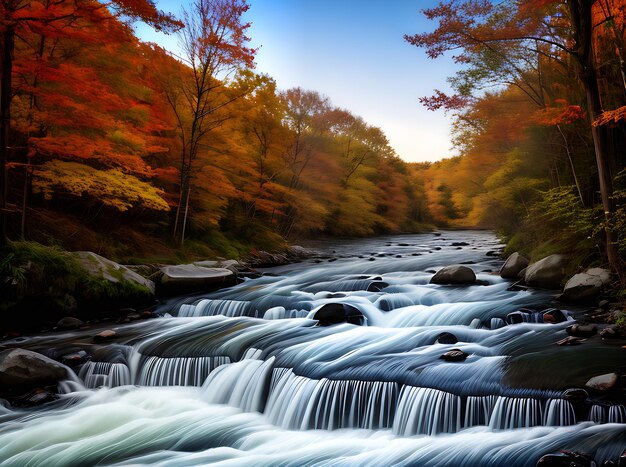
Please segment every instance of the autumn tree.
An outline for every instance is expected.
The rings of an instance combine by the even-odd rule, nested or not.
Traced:
[[[180,244],[184,242],[196,161],[209,132],[218,127],[228,118],[221,110],[244,95],[248,91],[236,92],[228,88],[228,83],[238,70],[252,67],[255,50],[245,46],[250,39],[245,35],[250,23],[243,22],[242,16],[249,8],[245,0],[195,0],[189,10],[183,9],[182,19],[185,26],[179,34],[180,44],[183,54],[181,58],[185,66],[180,68],[181,73],[168,91],[168,98],[176,116],[181,143],[180,176],[180,195],[174,223],[173,236]]]
[[[450,80],[458,93],[450,96],[438,90],[432,98],[425,98],[423,102],[431,108],[463,109],[473,98],[483,85],[495,83],[516,86],[532,100],[542,106],[545,100],[541,66],[542,58],[565,64],[570,58],[576,65],[577,76],[584,90],[589,121],[594,122],[602,113],[602,104],[598,82],[598,66],[594,35],[601,23],[616,22],[609,11],[622,12],[621,2],[606,0],[571,0],[560,2],[540,0],[491,3],[487,1],[448,1],[441,1],[437,7],[423,10],[427,18],[438,21],[438,27],[432,32],[406,36],[408,43],[425,48],[429,57],[435,58],[449,51],[456,51],[455,61],[468,65]],[[603,208],[606,218],[610,221],[612,210],[611,168],[615,165],[614,152],[607,147],[609,140],[604,127],[590,124]],[[617,254],[611,231],[607,228],[605,248],[608,260],[614,271],[621,271],[621,262]]]
[[[90,0],[70,2],[58,2],[26,0],[1,0],[0,5],[0,31],[2,38],[0,53],[0,217],[0,247],[7,242],[7,198],[8,194],[7,163],[9,156],[11,113],[13,90],[13,62],[15,50],[16,38],[22,37],[34,32],[54,31],[54,35],[63,35],[68,31],[73,32],[75,28],[70,27],[75,21],[85,17],[92,19],[108,15],[107,6]],[[171,16],[160,12],[151,0],[118,0],[108,4],[111,9],[128,20],[141,20],[151,25],[156,29],[170,32],[180,28],[180,23]]]

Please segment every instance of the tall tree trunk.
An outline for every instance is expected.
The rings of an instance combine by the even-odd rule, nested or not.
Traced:
[[[607,147],[606,128],[592,125],[602,112],[602,107],[598,83],[598,78],[596,66],[594,59],[594,49],[592,11],[593,0],[568,0],[575,39],[575,56],[579,62],[580,78],[585,90],[588,112],[591,125],[595,155],[598,171],[599,185],[606,224],[605,232],[606,236],[606,255],[611,269],[619,275],[623,281],[622,265],[618,254],[614,235],[610,228],[610,224],[613,211],[612,194],[613,196],[610,154]]]
[[[2,42],[2,55],[0,61],[1,66],[0,95],[0,248],[4,247],[7,243],[7,203],[8,187],[7,168],[8,152],[10,117],[10,109],[12,93],[12,71],[14,44],[14,37],[15,31],[13,25],[8,25],[3,33]]]

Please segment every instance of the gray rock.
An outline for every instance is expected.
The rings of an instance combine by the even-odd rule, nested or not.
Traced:
[[[565,285],[561,299],[570,302],[579,302],[592,300],[598,296],[603,286],[607,285],[610,281],[610,271],[600,268],[593,268],[581,273],[577,274],[570,278]]]
[[[79,319],[72,317],[65,317],[57,322],[57,328],[64,330],[68,330],[77,329],[84,325],[83,321]]]
[[[113,283],[120,283],[124,280],[146,288],[150,293],[154,294],[155,288],[155,284],[150,280],[133,271],[128,268],[108,259],[89,251],[78,251],[72,253],[78,260],[82,266],[90,275],[101,278]]]
[[[565,267],[567,263],[567,256],[555,254],[542,259],[528,266],[525,273],[525,281],[527,285],[550,289],[560,288],[561,283],[565,275]]]
[[[511,279],[516,279],[521,271],[528,266],[530,260],[520,255],[517,251],[507,258],[499,273],[502,278]]]
[[[41,354],[20,348],[17,348],[0,351],[0,386],[2,392],[23,388],[33,388],[41,385],[54,383],[67,377],[67,368],[61,364]]]
[[[236,276],[234,272],[228,269],[222,268],[215,268],[201,267],[190,264],[184,265],[166,266],[161,269],[162,274],[160,282],[164,289],[169,292],[187,292],[208,290],[234,284],[236,280]]]
[[[615,387],[618,381],[618,375],[615,373],[608,373],[610,374],[605,374],[594,377],[588,380],[585,386],[590,389],[601,392],[605,392],[610,390]]]
[[[471,268],[461,265],[450,265],[452,266],[447,266],[441,269],[431,278],[430,283],[437,284],[473,284],[476,280],[476,276],[474,272]]]

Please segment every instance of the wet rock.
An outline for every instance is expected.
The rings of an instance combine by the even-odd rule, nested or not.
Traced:
[[[559,309],[553,308],[547,310],[543,312],[543,322],[545,323],[556,324],[567,321],[567,315]]]
[[[388,283],[380,281],[371,282],[367,289],[368,292],[379,292],[386,287],[390,286],[389,285]]]
[[[371,257],[367,260],[370,261],[375,261],[375,258]]]
[[[442,354],[440,358],[446,361],[451,362],[458,362],[466,360],[468,356],[468,354],[464,352],[459,349],[453,349],[443,354]]]
[[[351,305],[338,303],[330,303],[324,305],[314,313],[313,319],[317,320],[320,326],[327,326],[342,323],[346,323],[358,325],[363,325],[365,322],[365,318],[361,312],[361,311]]]
[[[139,316],[139,319],[153,319],[158,317],[159,316],[155,313],[151,311],[145,310],[147,311],[143,311]]]
[[[114,339],[117,334],[115,331],[111,330],[104,330],[93,337],[93,341],[96,343],[101,343],[110,341]]]
[[[584,339],[577,337],[569,336],[556,342],[556,345],[561,346],[570,345],[577,345],[583,342],[585,340]]]
[[[537,463],[537,467],[596,467],[596,464],[592,457],[584,453],[577,452],[561,451],[560,453],[554,454],[548,454],[541,457]]]
[[[456,344],[458,341],[457,337],[451,333],[447,332],[442,332],[437,338],[435,342],[435,343],[440,344]]]
[[[85,323],[79,319],[72,317],[65,317],[57,322],[57,328],[61,330],[70,330],[79,329]]]
[[[567,263],[567,258],[563,255],[554,254],[542,259],[528,266],[526,270],[524,279],[527,285],[550,289],[560,288],[561,282],[565,276],[565,267]]]
[[[587,391],[581,388],[570,388],[565,391],[563,395],[564,399],[572,403],[578,403],[582,402],[588,398],[588,394]]]
[[[476,276],[473,270],[467,266],[459,265],[450,265],[452,266],[447,266],[441,269],[431,278],[430,283],[437,284],[445,284],[458,285],[473,284],[476,280]]]
[[[574,324],[567,327],[566,332],[571,336],[578,337],[582,337],[584,338],[594,336],[597,332],[597,326],[594,324],[584,325],[578,324]]]
[[[67,368],[61,364],[41,354],[24,349],[18,348],[4,350],[0,352],[0,392],[6,393],[25,388],[30,389],[42,385],[55,383],[60,380],[65,379],[67,375]]]
[[[398,246],[405,247],[411,246],[410,244],[404,243],[398,243]]]
[[[499,272],[501,277],[507,279],[516,279],[521,271],[528,266],[530,260],[520,255],[517,251],[509,256],[502,267]]]
[[[161,269],[160,287],[168,293],[173,293],[198,292],[233,285],[236,281],[236,276],[234,272],[225,268],[213,268],[201,267],[190,264],[185,265],[167,266]]]
[[[614,388],[617,384],[618,380],[618,375],[615,373],[610,373],[596,376],[588,380],[584,386],[592,390],[600,392],[605,392],[609,391]]]
[[[451,243],[451,246],[469,246],[469,243],[465,242],[455,242]]]
[[[593,268],[581,273],[577,274],[570,278],[565,285],[561,300],[568,302],[587,302],[593,300],[599,295],[602,288],[610,282],[610,271],[600,268]]]
[[[488,251],[486,254],[486,256],[495,257],[499,256],[500,253],[496,251]]]
[[[603,329],[599,334],[602,339],[622,339],[626,338],[626,333],[618,327],[610,326]]]
[[[598,307],[604,310],[605,310],[609,309],[610,305],[610,302],[607,300],[602,300],[598,302]]]

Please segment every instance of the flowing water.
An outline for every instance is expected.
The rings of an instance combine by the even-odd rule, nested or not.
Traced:
[[[559,347],[554,343],[565,336],[566,323],[544,324],[538,311],[555,305],[550,291],[509,291],[510,284],[495,274],[502,263],[494,254],[502,247],[491,233],[469,231],[387,237],[350,242],[318,243],[313,245],[329,257],[267,270],[269,274],[211,294],[170,300],[158,310],[164,318],[118,326],[115,344],[92,344],[93,330],[42,335],[11,342],[57,358],[82,348],[92,356],[63,387],[61,399],[36,409],[18,410],[0,407],[0,465],[35,466],[148,465],[168,466],[225,465],[289,465],[534,466],[541,455],[565,450],[588,452],[599,462],[617,459],[626,446],[626,408],[615,401],[598,400],[574,407],[564,396],[564,389],[583,385],[590,377],[613,371],[623,364],[623,343],[606,343],[596,337],[579,346]],[[312,318],[318,308],[329,303],[352,305],[364,315],[362,326],[346,323],[323,327]],[[429,285],[433,273],[443,265],[465,263],[476,272],[480,284],[469,286]],[[439,357],[453,348],[469,354],[463,362],[448,362]],[[436,342],[444,331],[459,339],[454,345]],[[523,308],[520,320],[506,316]]]

